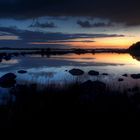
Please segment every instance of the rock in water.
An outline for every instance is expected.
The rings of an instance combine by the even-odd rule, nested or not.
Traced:
[[[99,72],[92,70],[88,72],[89,75],[94,76],[98,76],[99,74]]]
[[[19,70],[18,73],[23,74],[27,73],[27,71],[23,70]]]
[[[69,71],[70,74],[74,76],[83,75],[84,73],[85,72],[79,69],[73,69]]]
[[[125,74],[121,76],[128,77],[128,74]]]
[[[124,81],[124,79],[120,78],[117,80],[120,82]]]
[[[6,74],[0,78],[0,86],[4,88],[9,88],[15,85],[16,81],[15,78],[16,80],[16,75],[12,73],[8,73]]]
[[[104,91],[106,88],[106,84],[100,81],[93,81],[89,80],[81,84],[81,88],[85,89],[86,91],[87,89],[92,90],[90,89],[97,91],[97,90],[100,91]]]
[[[103,73],[102,75],[106,76],[110,75],[108,73]]]
[[[140,79],[140,74],[133,74],[130,76],[134,79]]]

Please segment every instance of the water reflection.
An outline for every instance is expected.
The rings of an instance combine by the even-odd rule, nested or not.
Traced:
[[[11,65],[19,63],[19,60],[17,59],[12,59],[7,61],[5,60],[4,60],[0,63],[3,65]]]
[[[98,53],[92,54],[94,53],[88,53],[80,54],[68,53],[70,54],[58,55],[53,55],[48,58],[48,57],[37,54],[35,56],[34,54],[30,55],[21,56],[17,55],[18,56],[14,56],[9,60],[3,60],[0,64],[0,76],[6,73],[11,72],[15,73],[17,76],[17,81],[20,83],[26,83],[30,82],[43,84],[45,85],[50,82],[57,83],[68,83],[73,81],[78,77],[72,77],[74,76],[70,75],[68,71],[73,68],[77,68],[81,69],[86,73],[78,78],[82,81],[85,81],[89,79],[94,80],[101,80],[107,83],[111,83],[112,85],[117,82],[118,82],[118,78],[122,78],[125,80],[117,85],[132,85],[132,83],[137,84],[139,84],[139,80],[135,80],[130,77],[130,74],[137,73],[139,73],[140,66],[140,62],[136,59],[131,54],[125,53]],[[90,70],[94,70],[99,71],[100,75],[98,76],[89,76],[88,73]],[[25,74],[19,74],[17,71],[22,69],[27,71],[27,73]],[[128,73],[128,77],[122,77],[122,75],[126,73],[127,75]],[[106,73],[110,75],[103,75],[103,73]]]
[[[138,51],[138,53],[136,52],[132,52],[130,53],[134,60],[135,59],[137,60],[140,61],[140,55]]]
[[[61,59],[70,60],[80,62],[96,62],[101,63],[112,64],[110,63],[115,64],[136,64],[140,62],[134,60],[130,54],[126,53],[119,54],[115,53],[94,53],[96,54],[86,53],[88,54],[83,54],[79,55],[75,54],[71,54],[60,56],[56,56],[53,58]]]

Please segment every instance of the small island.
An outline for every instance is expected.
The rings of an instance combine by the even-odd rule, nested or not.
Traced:
[[[132,52],[139,51],[140,51],[140,41],[135,43],[131,46],[130,45],[129,51],[134,51]]]
[[[139,61],[140,61],[140,41],[135,43],[129,47],[128,52],[133,58]]]

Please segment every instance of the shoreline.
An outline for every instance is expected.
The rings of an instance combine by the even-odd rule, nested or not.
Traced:
[[[20,55],[33,54],[31,55],[35,54],[48,55],[61,55],[73,53],[78,54],[94,53],[132,53],[127,49],[52,49],[48,48],[44,49],[38,48],[37,49],[33,48],[25,48],[21,49],[15,48],[0,48],[0,56],[11,55],[18,55],[22,54]]]

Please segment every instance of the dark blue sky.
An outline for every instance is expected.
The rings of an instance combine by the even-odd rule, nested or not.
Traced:
[[[86,47],[112,47],[125,48],[135,42],[139,40],[140,34],[140,22],[139,17],[140,11],[139,6],[140,2],[135,0],[133,1],[126,0],[122,1],[118,0],[117,1],[105,0],[73,0],[69,1],[65,0],[0,0],[0,47],[12,47],[16,45],[16,47],[35,46],[59,46],[64,46],[81,47],[85,46]],[[53,37],[50,37],[50,34],[53,35]],[[30,45],[33,43],[35,45]]]

